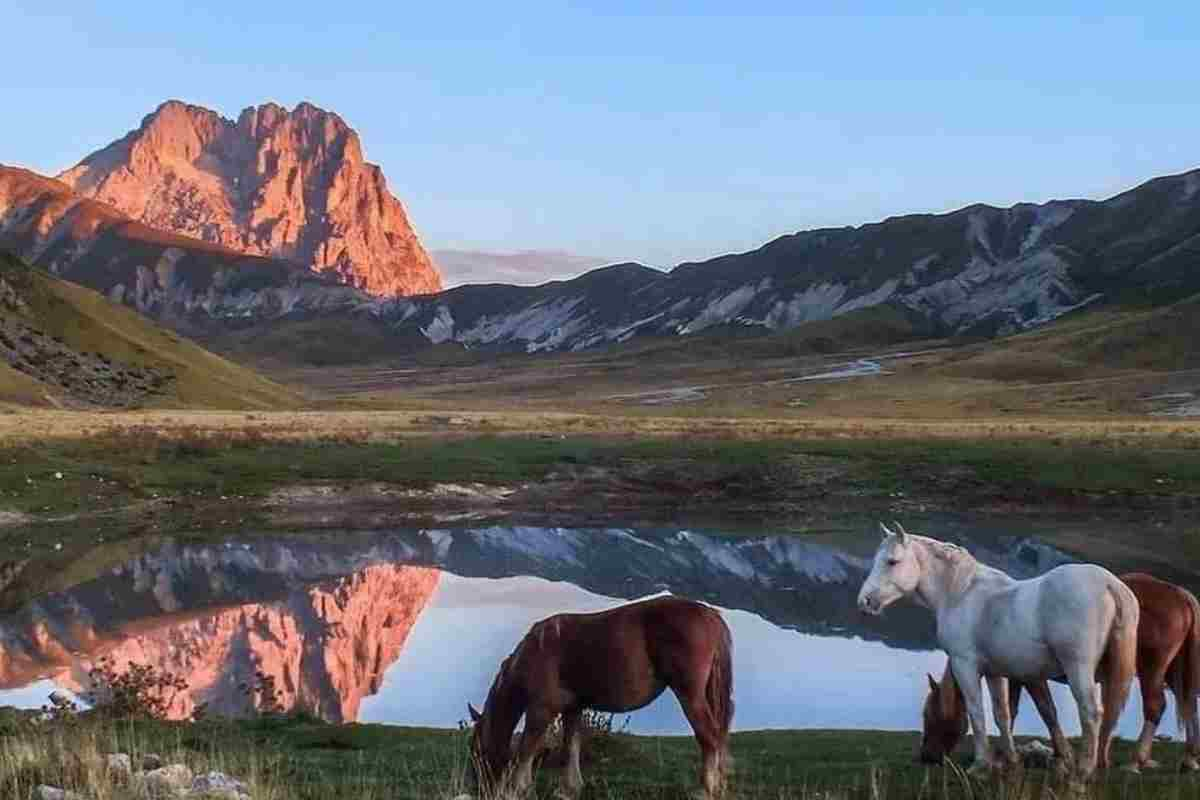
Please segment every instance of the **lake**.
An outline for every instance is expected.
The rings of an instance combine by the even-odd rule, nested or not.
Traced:
[[[244,715],[268,693],[284,708],[303,707],[329,720],[451,727],[466,717],[466,702],[482,703],[498,665],[533,622],[560,611],[593,611],[664,592],[700,599],[721,608],[734,636],[735,730],[774,728],[918,729],[928,671],[939,677],[946,659],[935,647],[931,615],[913,606],[894,606],[879,619],[860,615],[854,602],[877,537],[870,531],[828,539],[791,536],[728,537],[714,531],[489,527],[250,536],[214,543],[167,542],[66,591],[45,595],[0,618],[0,705],[38,708],[53,689],[80,691],[97,660],[107,657],[119,669],[140,662],[183,676],[188,686],[171,701],[171,715],[185,719],[202,707],[210,713]],[[968,547],[982,560],[1021,578],[1074,559],[1035,538],[949,521],[941,533]],[[687,724],[670,692],[627,718],[628,731],[642,733],[688,733]],[[1067,732],[1078,732],[1078,720],[1067,687],[1055,686],[1056,701]],[[1140,726],[1140,701],[1135,692],[1120,723],[1119,735],[1135,736]],[[1018,719],[1018,732],[1045,735],[1028,699]],[[1175,735],[1173,710],[1159,732]]]

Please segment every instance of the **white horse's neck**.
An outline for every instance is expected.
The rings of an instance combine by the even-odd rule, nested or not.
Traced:
[[[946,608],[953,605],[981,578],[1003,583],[1012,582],[1012,578],[1000,571],[979,563],[972,555],[962,548],[930,538],[910,535],[912,546],[921,566],[921,578],[915,592],[917,600],[938,615]]]

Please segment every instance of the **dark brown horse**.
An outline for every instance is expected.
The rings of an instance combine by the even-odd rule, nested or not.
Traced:
[[[548,727],[561,713],[568,761],[562,775],[561,790],[571,797],[583,787],[579,766],[581,714],[587,708],[609,713],[631,711],[648,705],[669,687],[676,695],[700,745],[702,757],[701,782],[705,797],[714,797],[723,792],[729,730],[733,714],[731,634],[718,611],[701,603],[669,596],[650,599],[591,614],[558,614],[536,623],[500,667],[481,713],[468,705],[475,726],[471,745],[479,784],[486,793],[510,787],[520,794],[531,785],[534,758],[540,753]],[[526,720],[514,760],[511,751],[513,732],[522,714]]]
[[[1165,688],[1169,686],[1176,699],[1178,715],[1186,731],[1187,749],[1182,765],[1185,770],[1200,770],[1200,721],[1197,717],[1197,701],[1200,696],[1200,605],[1194,595],[1182,588],[1142,573],[1131,573],[1120,576],[1137,597],[1141,611],[1138,629],[1137,673],[1142,697],[1144,722],[1134,756],[1134,768],[1159,766],[1150,758],[1153,739],[1166,705]],[[962,694],[948,666],[941,682],[929,676],[930,689],[924,709],[921,761],[939,764],[966,733],[967,721]],[[1022,688],[1028,690],[1052,737],[1056,755],[1069,753],[1046,682],[1026,684],[1009,681],[1010,720],[1015,718]]]

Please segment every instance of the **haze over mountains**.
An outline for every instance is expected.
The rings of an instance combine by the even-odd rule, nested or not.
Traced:
[[[752,250],[661,271],[632,263],[606,266],[566,280],[542,281],[541,269],[568,276],[595,264],[592,259],[544,250],[511,254],[440,251],[455,284],[504,275],[512,284],[465,285],[435,294],[442,282],[377,167],[364,163],[357,135],[336,115],[304,103],[289,111],[270,104],[245,110],[235,122],[198,107],[168,101],[122,139],[83,160],[56,180],[0,166],[0,248],[192,335],[216,342],[233,330],[242,338],[302,322],[304,337],[371,328],[373,355],[451,344],[467,349],[523,352],[574,351],[646,337],[672,337],[703,332],[773,332],[882,307],[911,327],[914,336],[997,335],[1033,328],[1077,308],[1116,303],[1168,303],[1200,291],[1200,171],[1159,178],[1103,201],[1067,200],[1000,208],[977,204],[946,214],[913,214],[861,226],[802,231]],[[357,358],[353,341],[345,342],[346,359]]]
[[[469,284],[490,283],[504,283],[522,285],[536,285],[557,280],[569,280],[589,270],[611,263],[611,259],[585,256],[558,250],[526,250],[514,252],[495,252],[468,250],[443,249],[433,251],[432,255],[447,287]]]

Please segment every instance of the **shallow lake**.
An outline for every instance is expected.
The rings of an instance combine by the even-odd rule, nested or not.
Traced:
[[[561,611],[593,611],[666,591],[700,599],[723,609],[735,642],[735,728],[918,728],[928,672],[940,675],[946,658],[935,649],[931,616],[915,606],[893,607],[881,618],[863,617],[854,606],[876,538],[872,532],[823,540],[791,536],[734,538],[691,530],[494,528],[251,536],[220,543],[166,543],[65,592],[48,594],[0,618],[0,705],[39,707],[54,688],[81,691],[98,659],[107,658],[119,669],[141,662],[184,677],[188,687],[171,700],[172,715],[186,719],[202,706],[211,713],[243,714],[269,694],[281,707],[304,707],[330,720],[452,727],[466,716],[466,702],[481,704],[498,665],[534,621]],[[961,527],[949,532],[982,560],[1019,577],[1033,576],[1073,558],[1033,538]],[[689,729],[671,693],[628,717],[628,731],[683,734]],[[1060,714],[1069,732],[1079,728],[1067,688],[1054,686]],[[1134,692],[1118,732],[1133,737],[1140,726],[1140,702]],[[1045,734],[1028,699],[1018,719],[1019,733]],[[1159,732],[1175,735],[1174,716],[1168,715]]]

